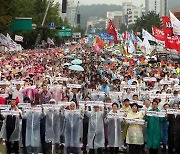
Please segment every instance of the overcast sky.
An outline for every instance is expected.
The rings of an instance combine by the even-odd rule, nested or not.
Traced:
[[[78,1],[80,2],[80,5],[84,5],[99,4],[112,4],[121,5],[123,1],[124,2],[133,2],[133,4],[138,6],[145,3],[145,0],[68,0],[69,1],[74,1],[75,5],[76,5]],[[62,0],[55,0],[56,2],[60,2],[60,4]]]
[[[144,0],[79,0],[80,3],[80,5],[84,5],[97,4],[112,4],[121,5],[123,1],[124,2],[129,2],[129,1],[133,2],[134,5],[139,5],[144,4]],[[74,0],[77,1],[78,1],[78,0]]]

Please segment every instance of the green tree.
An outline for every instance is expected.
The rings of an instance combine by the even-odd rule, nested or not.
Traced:
[[[0,31],[2,32],[8,28],[13,20],[14,16],[15,11],[16,13],[17,5],[16,0],[1,0],[0,9]]]
[[[127,30],[127,26],[124,24],[123,23],[120,27],[120,33],[122,33],[126,31]]]
[[[146,29],[147,31],[151,33],[152,31],[152,26],[162,27],[162,24],[160,15],[155,13],[156,12],[151,11],[151,12],[146,13],[148,14],[143,14],[142,17],[138,18],[136,23],[135,24],[134,26],[133,24],[133,29],[134,31],[138,31],[140,32],[143,30],[141,29]]]

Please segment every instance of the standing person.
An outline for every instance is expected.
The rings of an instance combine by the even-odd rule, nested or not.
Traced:
[[[41,119],[40,124],[40,129],[41,141],[43,154],[47,154],[47,143],[45,141],[45,133],[46,129],[45,131],[46,125],[45,123],[46,121],[45,117],[46,118],[45,116]],[[50,92],[49,93],[47,85],[43,85],[42,89],[43,88],[41,93],[40,94],[40,104],[48,104],[52,96]]]
[[[51,93],[48,91],[48,89],[47,85],[43,85],[42,90],[42,92],[40,94],[40,104],[48,104],[50,100],[52,97]]]
[[[87,143],[88,129],[89,118],[85,115],[84,114],[83,123],[83,152],[84,154],[88,152],[86,150]],[[90,97],[87,96],[85,99],[85,101],[90,101],[91,100]]]
[[[20,111],[16,105],[16,99],[12,99],[10,102],[11,107],[10,108],[9,110],[13,111],[17,111],[20,113],[17,115],[9,115],[5,116],[5,121],[4,119],[3,125],[1,131],[1,138],[5,139],[6,143],[7,150],[7,154],[11,154],[14,151],[15,154],[18,154],[19,152],[19,148],[20,132],[20,119],[22,116],[21,112]]]
[[[166,120],[165,119],[160,117],[150,116],[145,116],[145,120],[147,121],[147,147],[149,150],[149,154],[158,154],[158,150],[160,146],[161,136],[161,123]],[[158,102],[154,100],[153,99],[152,105],[152,109],[148,110],[151,111],[161,112],[160,111],[158,108]]]
[[[33,154],[31,153],[38,154],[39,149],[40,145],[40,121],[42,117],[42,111],[41,107],[39,111],[36,110],[35,112],[34,107],[35,109],[36,105],[32,103],[31,106],[32,109],[31,110],[26,112],[27,113],[23,113],[23,118],[27,119],[26,120],[26,132],[25,143],[27,151],[27,154]]]
[[[88,146],[90,150],[89,149],[89,154],[95,154],[96,150],[98,153],[98,154],[102,154],[102,149],[104,146],[105,141],[104,132],[104,121],[105,113],[107,112],[100,111],[100,107],[97,105],[93,107],[95,109],[92,111],[85,111],[85,113],[89,118],[88,135]]]
[[[107,122],[108,124],[108,143],[110,150],[110,154],[118,154],[119,148],[120,146],[121,148],[122,142],[121,126],[121,119],[114,117],[116,118],[108,118]],[[111,113],[115,114],[119,114],[119,110],[118,109],[119,107],[117,103],[113,103],[112,106],[112,110],[108,113],[112,114]]]
[[[125,149],[126,147],[125,148],[126,144],[126,141],[125,143],[127,132],[128,126],[125,122],[122,126],[122,132],[123,130],[122,136],[123,142],[124,140],[124,145],[121,147]],[[123,102],[123,106],[122,106],[121,110],[124,111],[130,112],[131,111],[130,100],[129,99],[125,99]]]
[[[79,154],[80,140],[80,122],[82,118],[80,110],[76,110],[76,106],[75,102],[72,102],[70,105],[70,110],[66,110],[64,114],[65,118],[65,140],[66,154],[71,154],[71,153],[75,154]]]
[[[168,132],[169,122],[168,121],[164,121],[163,123],[162,121],[161,128],[161,139],[163,147],[163,149],[161,150],[166,151],[166,147],[168,144]],[[166,104],[163,105],[163,108],[166,112],[170,107],[170,105],[166,103]]]
[[[45,112],[46,120],[45,125],[46,123],[45,134],[45,140],[47,144],[48,148],[47,154],[51,154],[53,153],[52,149],[52,145],[60,143],[60,117],[59,110],[52,108],[50,108],[46,111]],[[53,105],[54,104],[56,104],[56,100],[52,99],[48,102]],[[55,149],[56,151],[56,146]]]
[[[178,114],[172,114],[167,116],[167,120],[169,121],[168,136],[168,153],[171,154],[180,154],[180,115]],[[172,106],[173,109],[179,110],[179,105],[178,103],[174,103]]]
[[[20,84],[17,82],[16,87],[15,89],[10,89],[10,94],[12,94],[12,99],[14,99],[18,100],[18,103],[23,103],[23,95],[24,91]]]
[[[145,144],[144,143],[143,132],[142,125],[136,124],[129,124],[128,130],[127,131],[126,142],[129,146],[129,154],[140,154],[141,150],[141,145]],[[134,103],[130,106],[132,107],[132,111],[127,114],[127,118],[138,119],[143,119],[143,113],[138,111],[139,107],[137,103]]]
[[[79,93],[77,88],[72,88],[72,92],[68,92],[67,95],[68,96],[70,101],[72,101],[76,103],[76,107],[77,106],[79,105],[77,104],[81,99],[81,94],[79,90]]]

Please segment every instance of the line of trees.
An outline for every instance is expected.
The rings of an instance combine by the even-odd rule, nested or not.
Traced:
[[[29,31],[8,31],[8,27],[12,24],[13,19],[16,17],[31,17],[32,19],[33,24],[35,24],[40,27],[48,4],[48,0],[1,0],[0,11],[0,32],[5,33],[9,32],[8,33],[12,36],[16,34],[24,37],[24,44],[29,45],[31,46],[35,44],[35,41],[38,34],[40,30],[36,29]],[[75,31],[81,31],[83,30],[79,27],[75,28],[71,27],[66,18],[64,22],[59,15],[59,9],[60,5],[57,1],[57,3],[54,2],[50,4],[50,5],[46,20],[44,26],[49,26],[52,21],[55,22],[56,26],[64,26],[67,28],[71,28]],[[42,39],[47,41],[47,37],[54,38],[57,42],[62,40],[65,38],[61,38],[55,37],[58,31],[59,30],[55,30],[45,29],[40,31],[42,31]]]

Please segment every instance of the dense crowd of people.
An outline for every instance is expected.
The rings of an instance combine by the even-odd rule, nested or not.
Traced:
[[[148,150],[150,154],[157,154],[159,150],[165,151],[168,149],[169,154],[180,154],[180,112],[179,108],[180,102],[180,65],[170,61],[166,62],[162,61],[152,63],[147,60],[145,56],[136,57],[132,55],[131,57],[121,56],[110,51],[106,51],[98,54],[94,52],[90,45],[77,43],[77,45],[51,49],[35,50],[31,50],[20,52],[12,52],[0,53],[0,86],[1,132],[0,137],[5,143],[8,154],[13,153],[18,153],[22,145],[23,153],[32,154],[38,154],[41,150],[43,154],[60,153],[64,153],[64,148],[67,154],[78,154],[81,152],[92,154],[98,153],[99,154],[104,153],[117,154],[120,150],[126,151],[130,154],[137,154],[144,153]],[[75,69],[82,66],[83,70]],[[75,64],[74,69],[69,67]],[[76,62],[72,62],[75,58]]]

